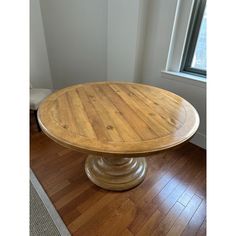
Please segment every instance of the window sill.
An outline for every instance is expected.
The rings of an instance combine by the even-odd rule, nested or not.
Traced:
[[[187,83],[196,86],[204,88],[206,88],[206,79],[202,77],[185,73],[179,72],[166,71],[162,71],[161,73],[163,78],[173,80],[180,82]]]

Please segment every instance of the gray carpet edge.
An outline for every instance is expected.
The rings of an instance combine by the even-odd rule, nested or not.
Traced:
[[[61,236],[56,226],[43,203],[34,187],[30,181],[30,236]]]
[[[58,213],[47,195],[43,188],[39,182],[37,178],[31,169],[30,170],[30,181],[35,189],[39,197],[42,201],[46,209],[54,223],[57,229],[62,236],[71,236],[70,232],[69,231]]]

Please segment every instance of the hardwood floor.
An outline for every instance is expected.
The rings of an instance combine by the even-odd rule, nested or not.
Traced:
[[[147,176],[142,184],[131,190],[123,192],[112,192],[101,189],[90,182],[85,173],[84,166],[86,155],[65,148],[57,144],[42,133],[37,131],[33,117],[31,117],[30,148],[30,162],[31,168],[44,188],[72,235],[83,235],[87,236],[92,235],[117,235],[121,236],[140,235],[146,236],[153,235],[184,235],[188,236],[197,235],[206,235],[206,151],[192,144],[188,143],[180,148],[173,151],[164,152],[154,156],[147,158],[148,168]]]

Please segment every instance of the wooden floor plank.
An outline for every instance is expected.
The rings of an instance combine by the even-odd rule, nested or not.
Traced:
[[[191,199],[187,206],[185,208],[182,212],[179,217],[175,222],[173,226],[172,226],[170,230],[167,234],[167,236],[176,236],[181,235],[185,228],[188,224],[188,223],[194,214],[195,212],[198,208],[202,201],[198,196],[194,195]]]
[[[163,219],[158,226],[150,235],[166,235],[167,233],[170,229],[185,207],[181,204],[177,202],[176,202],[174,206],[172,207],[168,213]]]
[[[86,211],[80,216],[73,221],[69,226],[68,224],[69,229],[73,232],[75,232],[84,225],[88,222],[96,215],[100,213],[102,217],[103,212],[107,213],[104,211],[104,207],[105,207],[112,201],[114,201],[113,203],[115,203],[115,197],[116,199],[117,195],[116,193],[108,193],[95,204],[90,208]],[[122,200],[124,200],[124,196],[122,196]],[[96,219],[95,222],[93,223],[96,223]]]
[[[176,177],[181,178],[186,175],[186,173],[190,171],[193,172],[193,169],[189,170],[187,163],[188,158],[180,158],[174,165],[167,169],[166,175],[161,178],[159,182],[155,183],[154,186],[158,185],[153,194],[152,192],[152,198],[150,198],[150,190],[146,193],[143,194],[142,198],[138,199],[137,204],[139,206],[136,215],[135,219],[129,227],[132,233],[136,234],[141,228],[144,222],[157,210],[161,210],[162,214],[162,218],[175,203],[182,194],[176,186],[179,184]],[[171,199],[169,198],[170,194],[176,198]],[[175,190],[174,194],[172,192]],[[146,195],[148,195],[148,199]]]
[[[157,210],[149,217],[149,218],[145,223],[142,228],[138,231],[136,235],[139,236],[151,235],[151,234],[153,231],[155,226],[161,221],[162,217],[161,212]]]
[[[204,210],[206,207],[206,202],[203,200],[201,204],[191,219],[188,224],[185,228],[185,229],[181,235],[183,236],[196,235],[196,234],[200,228],[204,221],[206,216],[206,212]]]
[[[196,235],[197,236],[205,236],[206,234],[206,219],[205,219],[202,224]]]
[[[135,206],[133,202],[129,199],[127,198],[126,200],[121,198],[117,198],[115,201],[107,205],[103,210],[103,216],[99,211],[98,215],[94,215],[92,219],[86,224],[79,229],[78,232],[83,234],[86,235],[90,235],[89,232],[91,232],[91,236],[92,234],[93,236],[95,231],[97,235],[118,235],[125,230],[131,221],[134,216],[135,212]],[[94,226],[94,222],[96,222],[96,226]]]
[[[120,233],[120,236],[133,236],[133,234],[127,229],[126,229]]]

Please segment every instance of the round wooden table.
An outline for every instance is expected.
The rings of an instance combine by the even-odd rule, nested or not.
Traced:
[[[199,115],[193,106],[188,102],[179,96],[168,91],[148,85],[132,83],[112,82],[99,82],[97,83],[89,83],[76,85],[59,90],[48,96],[40,105],[38,111],[38,118],[41,128],[45,134],[58,143],[66,147],[89,154],[85,164],[85,170],[88,177],[95,184],[105,189],[120,191],[129,189],[141,183],[144,179],[147,168],[145,156],[154,154],[164,150],[172,148],[185,142],[193,136],[198,128],[199,124]]]

